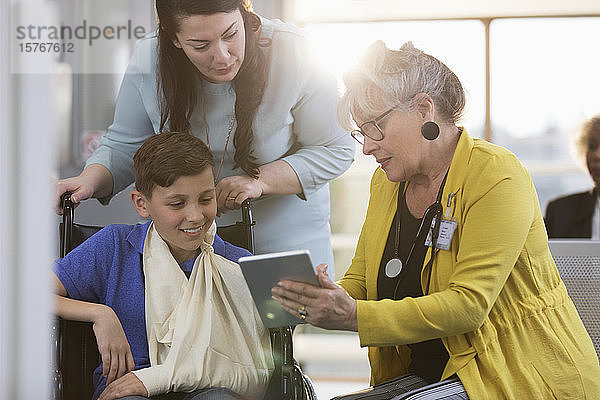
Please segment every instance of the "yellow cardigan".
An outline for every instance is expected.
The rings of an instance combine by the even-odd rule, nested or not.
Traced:
[[[471,399],[600,399],[600,365],[591,341],[559,276],[548,247],[546,233],[535,189],[528,172],[511,152],[480,139],[473,139],[464,130],[457,146],[443,193],[442,202],[446,213],[448,196],[452,191],[451,214],[458,224],[448,251],[440,250],[433,261],[430,294],[419,298],[377,301],[377,276],[386,240],[395,212],[399,184],[390,182],[380,168],[374,173],[371,185],[371,198],[353,261],[340,283],[357,302],[358,329],[361,346],[368,346],[373,385],[406,372],[410,359],[408,344],[441,337],[450,357],[441,379],[457,374],[463,383]],[[421,275],[421,287],[426,288],[427,272],[423,269]],[[427,264],[431,254],[428,250],[423,266]]]

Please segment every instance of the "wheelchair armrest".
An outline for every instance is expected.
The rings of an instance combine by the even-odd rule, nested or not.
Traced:
[[[85,322],[68,320],[57,318],[52,330],[56,357],[53,370],[57,387],[57,398],[62,400],[86,398],[91,398],[94,390],[93,383],[93,372],[99,364],[101,360],[91,322]]]

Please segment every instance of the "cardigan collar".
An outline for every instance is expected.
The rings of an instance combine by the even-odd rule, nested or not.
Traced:
[[[474,141],[465,128],[463,128],[452,159],[448,173],[448,177],[443,191],[442,200],[442,205],[445,211],[447,207],[446,198],[447,200],[450,193],[458,193],[461,189],[462,183],[464,182],[465,176],[468,170],[468,164],[470,160],[472,151],[474,147]]]
[[[137,251],[141,254],[143,253],[144,241],[149,228],[149,226],[152,221],[146,221],[148,222],[135,224],[132,229],[127,236],[126,239],[136,251]]]

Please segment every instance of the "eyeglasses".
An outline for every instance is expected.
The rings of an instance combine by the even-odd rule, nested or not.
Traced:
[[[384,136],[382,129],[378,123],[382,120],[392,112],[397,109],[398,106],[394,106],[382,114],[377,117],[373,120],[363,123],[358,129],[351,131],[351,135],[356,141],[362,145],[364,144],[364,138],[367,137],[375,141],[379,141],[383,140]]]

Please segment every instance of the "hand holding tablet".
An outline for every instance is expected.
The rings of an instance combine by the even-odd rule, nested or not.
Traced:
[[[281,280],[288,280],[307,283],[312,285],[319,286],[319,284],[308,250],[298,250],[285,252],[243,257],[238,261],[264,325],[268,328],[273,328],[301,324],[306,321],[286,312],[281,305],[272,299],[271,289]]]

